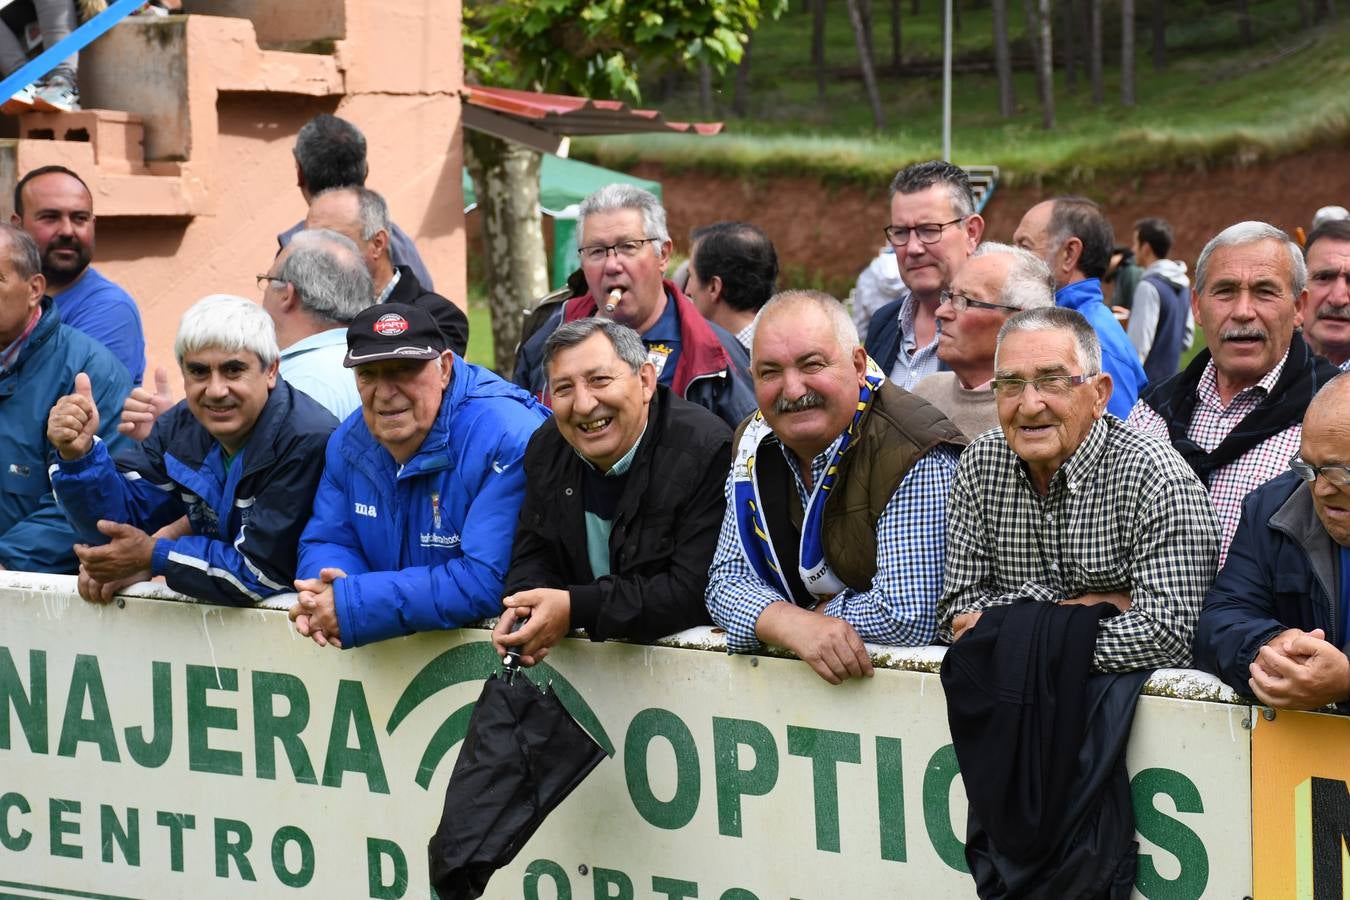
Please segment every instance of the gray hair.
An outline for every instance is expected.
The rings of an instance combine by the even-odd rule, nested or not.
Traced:
[[[362,186],[342,186],[328,189],[314,195],[313,200],[330,195],[353,195],[357,201],[357,221],[362,240],[369,241],[380,231],[384,230],[388,235],[390,224],[387,202],[379,193]]]
[[[348,324],[356,315],[374,302],[372,280],[359,249],[347,236],[328,229],[312,229],[296,233],[288,246],[289,252],[281,265],[276,277],[294,286],[305,311],[317,318],[339,324]]]
[[[1023,310],[1012,315],[1002,326],[997,337],[995,356],[995,367],[1003,344],[1008,335],[1017,332],[1048,331],[1067,331],[1074,339],[1079,364],[1085,375],[1096,375],[1102,371],[1102,356],[1100,343],[1095,331],[1085,317],[1076,310],[1050,306]]]
[[[175,341],[174,351],[180,366],[187,355],[209,348],[216,348],[228,351],[247,351],[257,356],[265,370],[279,359],[279,351],[273,323],[270,315],[254,302],[237,296],[222,294],[214,294],[201,298],[183,314]]]
[[[41,260],[39,251],[33,237],[21,228],[6,222],[0,224],[8,238],[10,259],[17,275],[24,280],[30,279],[41,272]]]
[[[762,321],[780,307],[811,306],[825,314],[832,327],[840,349],[846,353],[850,353],[861,344],[856,326],[844,305],[839,300],[828,293],[812,290],[792,289],[777,293],[761,308],[754,321],[754,327],[757,332]]]
[[[1243,246],[1269,240],[1273,240],[1283,244],[1290,257],[1291,289],[1295,302],[1307,283],[1307,269],[1301,248],[1282,230],[1265,222],[1255,221],[1244,221],[1227,227],[1208,242],[1200,253],[1196,266],[1195,293],[1199,295],[1203,294],[1208,272],[1210,258],[1214,251],[1222,247]]]
[[[670,240],[666,222],[666,214],[660,200],[653,194],[637,186],[625,183],[612,183],[601,188],[586,197],[580,204],[577,216],[576,239],[579,250],[582,245],[586,219],[589,215],[625,209],[633,209],[641,212],[645,237],[664,243]],[[659,246],[652,249],[659,255]]]
[[[1029,309],[1053,306],[1055,290],[1054,278],[1047,264],[1040,258],[1026,249],[996,242],[983,242],[976,249],[970,258],[1000,254],[1012,256],[1012,262],[998,299],[999,303],[1021,309]]]
[[[543,351],[543,370],[547,372],[552,359],[558,352],[580,344],[596,333],[603,333],[610,342],[619,358],[627,364],[633,373],[637,373],[648,360],[648,352],[637,332],[627,326],[606,318],[588,317],[559,325],[546,340]]]
[[[899,171],[890,184],[890,196],[892,200],[897,193],[912,194],[925,190],[937,184],[946,186],[950,196],[950,203],[953,215],[964,218],[973,215],[977,209],[968,174],[963,168],[941,160],[931,160],[913,164]]]

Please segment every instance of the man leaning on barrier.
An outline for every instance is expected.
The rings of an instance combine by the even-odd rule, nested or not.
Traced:
[[[823,293],[791,290],[773,297],[760,313],[753,343],[752,372],[760,411],[743,422],[733,442],[735,457],[725,490],[727,507],[705,597],[714,622],[726,629],[730,652],[750,652],[765,642],[791,649],[829,683],[871,674],[872,666],[863,642],[921,646],[934,638],[936,602],[942,588],[946,500],[963,437],[959,429],[934,407],[891,383],[859,344],[855,326],[840,302]]]
[[[493,635],[499,652],[518,646],[527,665],[537,662],[573,628],[583,628],[593,641],[617,638],[649,640],[709,622],[703,596],[724,508],[722,486],[730,460],[731,429],[716,415],[656,384],[656,372],[636,331],[602,318],[586,318],[558,326],[544,345],[544,364],[555,414],[532,437],[524,459],[526,485],[506,587],[505,612]],[[529,617],[517,633],[510,630],[521,616]]]
[[[49,413],[48,436],[60,456],[51,478],[57,499],[85,544],[75,546],[83,569],[94,583],[82,580],[81,593],[89,600],[110,599],[105,587],[163,575],[172,589],[208,601],[236,605],[248,604],[290,590],[296,567],[296,548],[320,476],[316,461],[337,421],[318,403],[277,377],[278,350],[271,320],[259,306],[241,298],[214,296],[199,301],[183,315],[174,347],[185,383],[186,398],[157,420],[146,441],[116,464],[104,443],[95,438],[100,418],[83,388],[61,399]]]
[[[346,367],[353,368],[363,407],[333,432],[311,518],[301,539],[297,604],[290,611],[297,630],[322,646],[352,647],[414,632],[458,627],[497,613],[510,554],[511,539],[524,491],[522,459],[527,442],[548,412],[524,391],[455,356],[431,315],[418,307],[391,302],[366,308],[348,325]]]
[[[1102,672],[1189,665],[1191,636],[1201,599],[1214,577],[1219,526],[1202,485],[1180,456],[1162,440],[1138,434],[1105,412],[1112,388],[1093,328],[1079,312],[1055,307],[1023,311],[1012,316],[999,332],[993,383],[1002,431],[985,433],[963,453],[949,500],[946,581],[940,609],[941,633],[945,640],[959,639],[992,606],[1030,600],[1067,604],[1110,603],[1121,613],[1101,621],[1093,663]]]
[[[1229,686],[1274,708],[1312,709],[1350,701],[1350,661],[1346,655],[1350,625],[1350,375],[1341,374],[1321,389],[1304,415],[1299,454],[1289,465],[1292,470],[1249,493],[1227,560],[1204,602],[1195,637],[1196,664],[1220,676]]]

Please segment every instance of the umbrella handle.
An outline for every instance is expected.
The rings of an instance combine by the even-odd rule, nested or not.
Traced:
[[[508,683],[512,682],[520,667],[520,651],[518,647],[510,647],[502,661],[503,671],[503,677]],[[510,630],[512,634],[520,630],[526,620],[517,616]]]

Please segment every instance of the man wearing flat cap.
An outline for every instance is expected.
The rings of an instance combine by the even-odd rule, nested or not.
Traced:
[[[413,632],[458,627],[498,613],[515,525],[525,486],[521,461],[530,436],[549,413],[526,392],[454,355],[430,314],[414,306],[388,302],[362,310],[348,327],[346,367],[354,369],[362,416],[352,416],[335,431],[327,446],[324,474],[315,500],[313,516],[301,537],[297,603],[290,612],[298,630],[322,645],[351,647]]]

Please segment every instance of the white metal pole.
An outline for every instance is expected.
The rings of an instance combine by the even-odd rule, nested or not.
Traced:
[[[951,147],[952,95],[953,11],[952,6],[953,0],[945,0],[943,78],[943,160],[950,162],[952,155]]]

